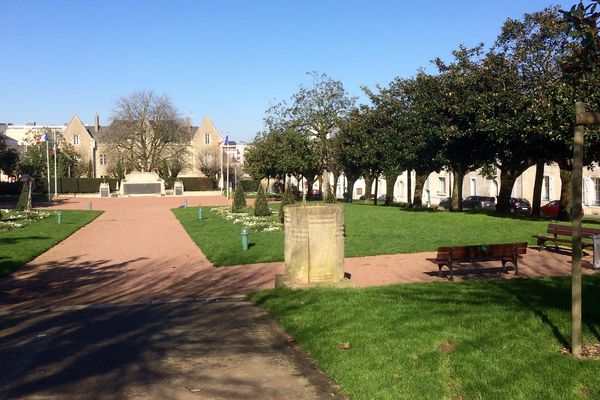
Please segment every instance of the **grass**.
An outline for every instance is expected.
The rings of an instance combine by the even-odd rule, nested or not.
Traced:
[[[71,211],[64,210],[62,213],[62,224],[57,224],[56,215],[42,220],[29,222],[26,227],[5,232],[0,232],[0,277],[6,276],[66,238],[101,214],[101,211]]]
[[[520,241],[535,242],[531,235],[544,233],[549,220],[535,220],[524,218],[499,217],[492,215],[469,212],[463,213],[412,211],[397,207],[385,207],[360,204],[345,204],[345,221],[346,225],[345,256],[352,257],[384,254],[407,253],[434,251],[438,246],[451,245],[485,244]],[[241,245],[240,226],[229,223],[205,209],[206,220],[198,221],[196,208],[172,210],[190,236],[216,266],[236,265],[249,263],[283,261],[283,232],[259,232],[250,234],[250,241],[253,246],[247,251],[242,250]]]
[[[524,279],[463,282],[459,284],[435,283],[388,286],[363,289],[343,289],[317,288],[305,291],[278,289],[260,292],[251,296],[255,302],[265,307],[320,367],[353,399],[600,399],[600,361],[574,359],[559,350],[568,344],[570,332],[570,278],[552,278],[543,280]],[[600,276],[584,277],[584,341],[600,341]],[[347,341],[352,348],[344,350],[338,346]]]

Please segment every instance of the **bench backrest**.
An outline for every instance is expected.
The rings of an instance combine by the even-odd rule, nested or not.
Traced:
[[[549,224],[547,232],[554,235],[572,236],[572,225]],[[600,234],[600,229],[592,228],[581,228],[581,234],[583,238],[591,238],[592,235],[596,234]]]
[[[489,257],[494,257],[511,256],[514,254],[526,254],[528,242],[522,242],[520,243],[511,243],[501,244],[481,245],[459,246],[438,247],[437,258],[445,259],[450,257],[454,259],[477,259]]]

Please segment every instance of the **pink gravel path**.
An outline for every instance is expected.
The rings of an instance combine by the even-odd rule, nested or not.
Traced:
[[[109,303],[212,296],[241,293],[273,287],[275,274],[283,273],[283,262],[214,268],[190,238],[170,210],[183,204],[183,198],[165,197],[142,197],[99,199],[62,197],[54,208],[67,209],[87,209],[89,200],[93,202],[93,208],[105,211],[100,217],[22,268],[11,276],[0,281],[0,311],[98,303]],[[437,267],[424,259],[435,253],[417,253],[375,256],[346,259],[346,269],[352,276],[352,281],[359,287],[390,284],[429,281],[447,281],[436,276]],[[521,276],[536,277],[547,275],[570,275],[570,256],[531,249],[520,263]],[[189,206],[215,206],[228,204],[223,196],[186,197]],[[499,274],[496,264],[482,264],[483,273],[457,277],[457,279],[480,279],[489,276],[512,278],[514,274]],[[583,273],[592,273],[587,262]]]

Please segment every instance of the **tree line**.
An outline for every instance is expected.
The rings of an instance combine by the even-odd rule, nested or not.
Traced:
[[[446,170],[454,175],[451,209],[462,210],[463,177],[470,171],[480,170],[482,175],[493,179],[499,170],[500,189],[497,201],[497,212],[508,212],[512,189],[518,176],[532,166],[536,167],[533,213],[539,215],[544,165],[555,162],[559,167],[561,182],[561,216],[567,217],[571,209],[572,138],[575,101],[583,101],[592,109],[600,109],[600,71],[598,15],[593,8],[580,4],[567,11],[553,7],[505,21],[495,42],[487,49],[482,43],[472,48],[459,46],[448,60],[438,58],[433,61],[435,74],[420,69],[410,78],[398,77],[386,85],[362,88],[370,104],[356,104],[356,99],[348,95],[341,82],[322,74],[312,73],[313,86],[303,86],[287,101],[283,101],[268,109],[265,118],[265,131],[258,134],[246,156],[246,170],[256,178],[281,179],[290,176],[307,180],[309,188],[316,179],[324,181],[323,191],[329,190],[329,174],[333,175],[335,184],[342,173],[348,181],[348,190],[351,194],[355,183],[361,176],[366,182],[365,199],[370,199],[372,181],[384,176],[388,186],[386,204],[391,204],[394,182],[403,171],[414,171],[416,180],[412,206],[420,208],[424,183],[431,172]],[[598,129],[588,129],[586,135],[585,164],[591,168],[600,158],[600,133]]]

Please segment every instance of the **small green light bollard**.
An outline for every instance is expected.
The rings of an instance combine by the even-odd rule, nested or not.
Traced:
[[[60,211],[57,211],[57,223],[60,224],[62,223],[62,211],[58,210]]]
[[[242,242],[242,246],[243,250],[248,250],[248,244],[249,246],[248,237],[249,229],[247,228],[242,228],[241,230]]]
[[[188,202],[186,198],[184,201],[184,208],[188,208]]]
[[[88,210],[92,210],[92,203],[90,200],[88,203]]]
[[[199,207],[198,210],[198,219],[201,220],[203,219],[203,208]]]

